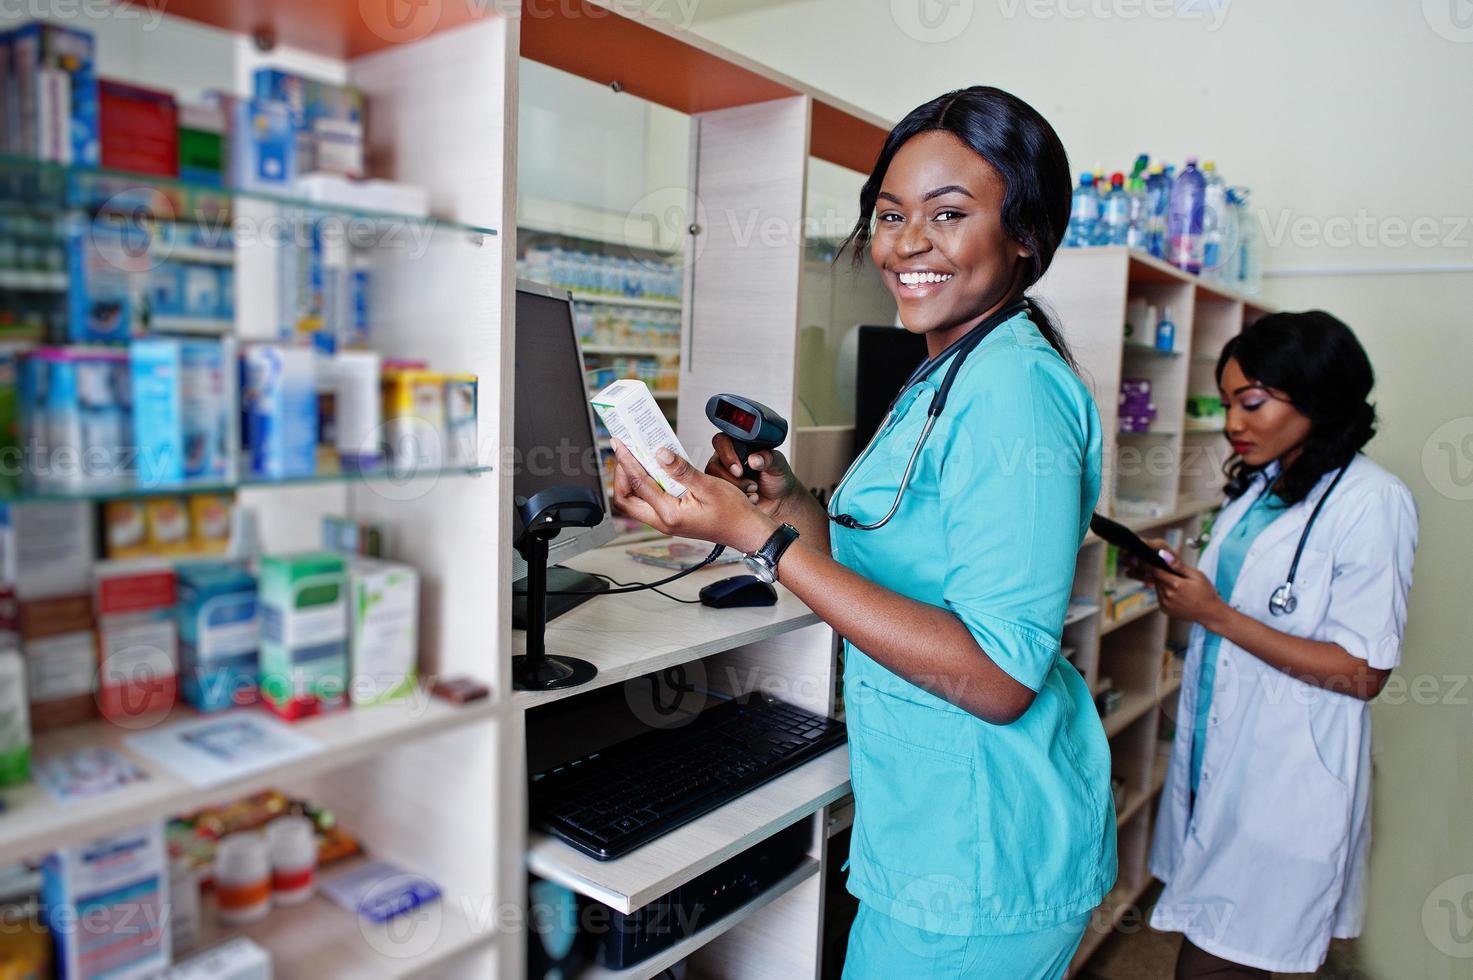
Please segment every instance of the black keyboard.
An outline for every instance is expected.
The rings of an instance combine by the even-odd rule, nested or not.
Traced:
[[[727,701],[707,709],[680,727],[650,731],[606,749],[532,776],[530,811],[535,823],[582,851],[600,860],[613,859],[701,816],[845,741],[845,726],[764,695],[754,695],[743,702]]]

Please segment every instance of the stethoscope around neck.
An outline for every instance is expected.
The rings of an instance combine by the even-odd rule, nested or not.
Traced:
[[[829,520],[851,530],[872,531],[885,526],[896,514],[902,501],[917,459],[945,405],[953,384],[967,356],[998,326],[1028,309],[1028,301],[1020,299],[987,318],[936,356],[927,359],[916,368],[890,403],[883,421],[870,443],[871,447],[888,425],[901,398],[915,383],[929,374],[940,364],[948,359],[952,361],[939,387],[932,396],[920,435],[908,459],[891,506],[879,521],[864,524],[848,513],[833,514],[831,508],[837,492],[830,498]]]
[[[1271,593],[1268,604],[1270,612],[1273,616],[1289,615],[1296,611],[1298,603],[1293,590],[1300,561],[1313,526],[1331,493],[1344,475],[1349,465],[1348,463],[1339,469],[1334,478],[1316,503],[1298,541],[1286,580]],[[1275,481],[1270,479],[1254,502],[1253,507],[1257,505],[1262,498],[1270,492]]]

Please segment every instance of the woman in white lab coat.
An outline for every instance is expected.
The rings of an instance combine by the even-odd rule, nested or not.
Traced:
[[[1177,729],[1150,859],[1152,873],[1167,883],[1150,919],[1154,928],[1185,933],[1176,978],[1267,978],[1270,972],[1310,972],[1323,963],[1330,939],[1357,936],[1362,924],[1370,827],[1370,704],[1399,660],[1417,533],[1416,507],[1404,483],[1358,452],[1374,433],[1371,364],[1349,328],[1323,311],[1267,315],[1228,343],[1218,362],[1217,379],[1227,410],[1226,435],[1232,444],[1227,495],[1197,569],[1179,565],[1186,577],[1152,573],[1163,610],[1193,624],[1180,695]]]

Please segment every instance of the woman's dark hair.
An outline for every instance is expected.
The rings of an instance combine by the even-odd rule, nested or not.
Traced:
[[[1228,360],[1236,359],[1243,374],[1251,381],[1285,393],[1294,408],[1310,420],[1312,427],[1300,455],[1276,480],[1276,495],[1290,504],[1304,500],[1326,473],[1348,464],[1376,432],[1376,412],[1368,397],[1374,385],[1374,372],[1366,353],[1350,328],[1336,317],[1322,311],[1267,314],[1225,344],[1215,369],[1219,386]],[[1242,496],[1262,467],[1252,467],[1235,455],[1224,466],[1229,497]]]
[[[890,131],[871,173],[860,191],[860,217],[839,251],[851,247],[853,264],[860,265],[872,239],[872,223],[880,189],[894,156],[910,138],[928,131],[945,131],[959,138],[998,171],[1007,186],[1000,214],[1006,234],[1029,250],[1030,257],[1021,288],[1026,291],[1046,272],[1064,236],[1071,210],[1072,186],[1066,151],[1053,128],[1036,110],[1012,94],[993,87],[975,86],[947,93],[914,109]],[[1074,368],[1076,364],[1057,326],[1035,300],[1029,299],[1030,318],[1051,346]]]

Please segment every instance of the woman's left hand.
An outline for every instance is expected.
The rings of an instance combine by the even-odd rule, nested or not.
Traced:
[[[760,548],[777,528],[778,523],[758,509],[743,491],[727,481],[699,471],[683,459],[666,450],[660,450],[658,460],[665,472],[687,488],[687,493],[677,497],[667,493],[623,444],[614,439],[613,446],[617,462],[614,478],[614,498],[624,513],[670,535],[709,541],[750,553]]]
[[[1162,571],[1154,572],[1154,583],[1160,607],[1171,617],[1204,624],[1224,610],[1226,606],[1212,581],[1198,569],[1184,563],[1178,558],[1172,558],[1171,563],[1185,578]]]

